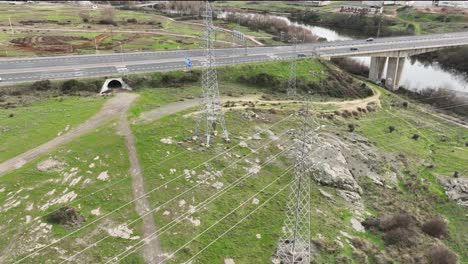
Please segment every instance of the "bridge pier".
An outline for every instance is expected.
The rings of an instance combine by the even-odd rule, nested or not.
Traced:
[[[381,80],[384,68],[387,58],[385,57],[371,57],[371,61],[369,71],[369,79],[372,81],[376,82]]]
[[[388,89],[393,90],[393,91],[398,89],[399,87],[399,83],[403,69],[405,61],[405,57],[391,57],[387,59],[389,60],[388,61],[386,79],[385,85]]]

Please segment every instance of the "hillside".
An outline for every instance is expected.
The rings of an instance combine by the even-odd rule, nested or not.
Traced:
[[[302,101],[286,99],[284,88],[287,82],[289,66],[288,62],[272,62],[219,68],[220,89],[231,141],[225,142],[215,135],[213,147],[205,148],[192,138],[197,109],[195,99],[199,94],[199,72],[171,72],[129,76],[128,80],[133,86],[129,108],[122,108],[97,124],[95,129],[55,148],[17,169],[0,176],[0,229],[6,239],[0,241],[0,263],[21,259],[23,263],[60,262],[67,259],[82,263],[105,263],[115,256],[123,263],[143,263],[147,259],[142,238],[152,233],[146,227],[155,226],[161,252],[156,257],[176,264],[194,257],[196,263],[219,263],[231,257],[236,263],[269,263],[275,252],[283,223],[294,161],[297,132],[301,125]],[[464,248],[467,243],[466,208],[452,199],[466,194],[447,185],[447,181],[466,181],[468,173],[467,160],[468,131],[427,113],[427,107],[352,77],[327,63],[314,60],[300,60],[297,65],[299,92],[313,91],[309,97],[315,118],[321,125],[320,132],[309,145],[310,151],[307,162],[317,164],[308,176],[311,180],[311,235],[314,263],[422,263],[435,258],[433,247],[443,254],[446,247],[457,254],[460,264],[468,261]],[[71,131],[88,118],[120,97],[104,98],[93,97],[85,86],[97,80],[81,80],[76,89],[64,93],[62,81],[50,83],[47,91],[38,91],[26,84],[19,88],[22,94],[2,94],[2,100],[12,103],[16,108],[0,109],[0,127],[5,139],[0,144],[2,161]],[[428,234],[427,222],[440,215],[449,225],[437,239]],[[147,193],[148,208],[142,210],[134,192]],[[25,139],[12,147],[8,138],[16,134],[18,128]],[[135,157],[141,167],[140,173],[134,173]],[[62,211],[71,217],[59,218],[62,206],[69,206]],[[46,123],[30,112],[43,113]],[[134,143],[137,157],[128,153]],[[143,191],[135,181],[139,179],[144,181]],[[42,95],[31,102],[31,94]]]

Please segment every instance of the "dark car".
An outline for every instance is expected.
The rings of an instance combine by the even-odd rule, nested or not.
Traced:
[[[296,57],[302,58],[306,57],[306,54],[302,53],[300,53],[296,55],[298,56]]]
[[[357,51],[359,49],[357,48],[353,47],[349,49],[352,51]]]

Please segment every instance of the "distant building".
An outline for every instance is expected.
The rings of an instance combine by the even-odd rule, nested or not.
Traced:
[[[433,1],[434,6],[443,7],[447,7],[464,8],[468,8],[468,2],[464,1]]]
[[[340,12],[346,13],[359,14],[363,14],[367,15],[368,14],[372,15],[380,13],[384,12],[383,11],[383,6],[378,4],[384,1],[362,1],[365,2],[371,2],[374,4],[351,3],[353,2],[347,3],[345,4],[340,7]]]
[[[306,3],[312,6],[325,6],[330,4],[332,2],[330,1],[306,1]]]
[[[362,6],[363,5],[372,6],[383,6],[384,2],[385,1],[361,1]]]
[[[380,6],[397,5],[410,6],[414,4],[415,1],[362,1],[360,2],[364,5],[375,6]]]

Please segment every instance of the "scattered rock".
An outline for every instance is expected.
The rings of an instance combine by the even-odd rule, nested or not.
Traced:
[[[103,181],[105,181],[109,179],[108,171],[103,171],[105,172],[101,172],[98,176],[97,179]]]
[[[125,223],[114,228],[111,228],[107,230],[110,236],[114,237],[118,237],[120,238],[134,240],[139,239],[139,236],[132,236],[133,232],[133,230],[129,229],[127,225]]]
[[[351,235],[344,231],[339,231],[343,236],[349,239],[353,239],[353,237]]]
[[[179,207],[183,207],[186,203],[186,201],[182,199],[182,200],[179,201]]]
[[[468,207],[468,179],[466,178],[446,178],[440,177],[439,181],[444,189],[445,189],[447,196],[451,199],[455,201],[460,205]]]
[[[94,215],[98,216],[101,215],[100,208],[101,207],[91,210],[91,214]]]
[[[225,183],[220,182],[216,182],[211,185],[211,186],[217,189],[218,190],[223,188],[224,184]]]
[[[327,192],[322,190],[322,189],[319,188],[319,191],[323,196],[332,201],[334,200],[333,197],[333,195]]]
[[[162,143],[167,144],[173,144],[173,141],[171,137],[167,137],[169,138],[163,138],[159,141]]]
[[[247,148],[248,146],[246,142],[245,141],[241,141],[239,144],[240,147]]]
[[[224,259],[224,264],[235,264],[234,260],[230,258],[226,259]]]
[[[256,234],[256,238],[259,239],[261,238],[261,234]]]
[[[351,218],[350,221],[353,228],[354,229],[359,232],[365,232],[365,228],[364,227],[361,223],[361,222],[354,218]]]
[[[91,163],[89,166],[89,168],[94,168],[95,167],[95,163]]]
[[[201,220],[199,218],[187,217],[185,218],[190,221],[192,224],[192,225],[197,226],[199,226],[201,224]]]
[[[40,171],[60,171],[62,170],[64,165],[62,162],[55,160],[51,159],[47,159],[37,164],[37,169]]]
[[[253,198],[252,203],[252,204],[257,205],[259,204],[259,200],[257,198]]]
[[[248,110],[243,112],[242,111],[241,116],[244,118],[248,120],[250,120],[258,118],[258,116],[255,112]]]

